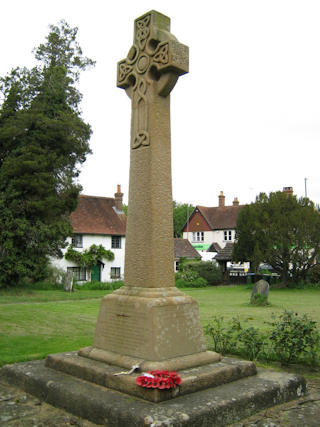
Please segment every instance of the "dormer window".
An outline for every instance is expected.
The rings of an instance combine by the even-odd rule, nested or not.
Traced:
[[[72,246],[76,248],[82,248],[83,246],[83,235],[81,234],[74,234],[72,238]]]

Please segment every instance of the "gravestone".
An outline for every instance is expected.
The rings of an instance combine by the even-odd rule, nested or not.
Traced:
[[[175,369],[194,366],[220,360],[218,353],[207,352],[202,330],[197,303],[194,299],[175,288],[171,164],[170,107],[170,94],[179,77],[188,72],[188,47],[180,43],[170,32],[170,19],[154,10],[135,20],[133,44],[126,58],[118,63],[117,74],[117,86],[125,90],[131,101],[132,110],[131,118],[129,206],[126,234],[125,273],[125,284],[122,288],[103,298],[100,310],[93,346],[79,351],[81,355],[109,363],[129,367],[139,362],[143,369]]]
[[[254,302],[255,296],[256,295],[260,295],[266,299],[268,298],[269,290],[269,283],[266,281],[262,279],[255,283],[252,289],[251,298],[251,303]]]
[[[66,292],[70,292],[72,291],[73,283],[73,272],[70,270],[68,270],[64,280],[64,289]]]

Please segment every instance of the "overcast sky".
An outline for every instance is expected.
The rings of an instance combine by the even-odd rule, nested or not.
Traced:
[[[133,41],[133,20],[153,8],[171,18],[171,31],[179,40],[190,47],[190,72],[180,78],[171,95],[173,198],[178,201],[207,206],[217,206],[219,191],[224,190],[227,205],[237,196],[241,204],[253,201],[258,193],[281,190],[285,186],[292,186],[296,195],[304,197],[307,177],[307,194],[315,203],[320,203],[320,0],[185,0],[137,1],[79,0],[12,0],[2,2],[0,33],[1,46],[0,75],[4,75],[15,66],[34,66],[32,49],[40,44],[48,33],[48,26],[64,18],[70,25],[79,27],[78,39],[85,55],[97,61],[96,67],[82,74],[80,88],[83,95],[82,110],[84,119],[92,125],[93,133],[90,144],[93,152],[83,166],[80,178],[84,194],[113,197],[117,184],[121,184],[126,202],[128,194],[130,124],[131,104],[124,91],[116,87],[116,63],[125,57]]]

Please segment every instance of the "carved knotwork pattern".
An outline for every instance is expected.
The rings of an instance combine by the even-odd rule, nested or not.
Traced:
[[[120,83],[122,81],[132,72],[133,68],[133,67],[129,65],[124,62],[119,64],[119,79]]]
[[[149,135],[147,131],[139,131],[136,135],[132,144],[132,149],[135,149],[140,147],[141,146],[150,146]]]
[[[144,49],[148,38],[150,33],[149,25],[150,23],[150,15],[149,15],[144,18],[136,22],[137,28],[136,37],[138,44],[139,48],[142,50]]]
[[[169,60],[169,46],[167,42],[166,44],[158,46],[158,47],[154,55],[154,59],[153,57],[154,62],[163,64],[167,64]]]
[[[149,134],[147,130],[148,126],[147,96],[146,96],[148,85],[145,79],[139,78],[134,88],[133,89],[135,93],[133,99],[134,111],[133,113],[135,118],[134,121],[134,129],[135,127],[134,136],[132,143],[132,149],[136,149],[142,146],[149,146],[150,144]]]

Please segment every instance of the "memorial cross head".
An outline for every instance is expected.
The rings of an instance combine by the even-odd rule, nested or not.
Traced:
[[[151,11],[136,19],[134,25],[134,41],[126,58],[118,63],[117,74],[117,86],[121,88],[125,89],[132,102],[132,117],[133,131],[131,147],[134,149],[143,146],[149,145],[148,125],[148,110],[150,106],[155,100],[155,96],[167,97],[175,85],[180,75],[187,73],[189,64],[189,56],[188,47],[180,43],[170,32],[170,18],[156,11]]]
[[[151,11],[140,17],[135,20],[134,29],[134,42],[126,58],[118,63],[117,86],[126,89],[130,87],[135,91],[141,79],[147,82],[154,81],[158,81],[165,77],[158,86],[158,94],[165,97],[170,94],[179,76],[188,72],[189,58],[188,47],[178,42],[176,38],[170,33],[170,18],[156,11]]]

